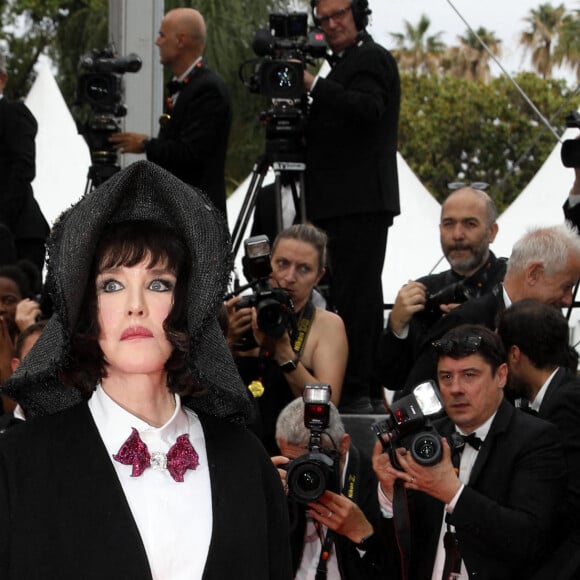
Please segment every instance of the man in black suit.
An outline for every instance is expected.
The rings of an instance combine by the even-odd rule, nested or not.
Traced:
[[[427,275],[415,281],[411,280],[399,290],[390,314],[387,327],[381,336],[379,363],[383,386],[392,390],[399,390],[404,384],[422,344],[425,333],[458,303],[489,293],[504,279],[507,258],[496,258],[489,246],[494,240],[498,230],[495,202],[482,190],[469,186],[452,191],[441,207],[440,232],[440,242],[443,253],[451,268],[440,273]]]
[[[522,408],[529,409],[540,417],[556,425],[562,437],[568,470],[568,491],[556,534],[551,544],[552,554],[541,570],[534,576],[534,580],[572,580],[580,576],[580,378],[576,375],[577,356],[570,356],[568,323],[564,316],[554,308],[533,300],[523,300],[514,304],[503,313],[498,326],[498,333],[506,349],[509,371],[507,388],[515,398],[520,398]]]
[[[369,11],[367,0],[313,0],[314,17],[324,32],[332,54],[332,69],[326,78],[314,78],[307,71],[303,80],[312,100],[306,126],[306,218],[327,232],[329,239],[331,303],[344,320],[349,340],[350,357],[342,395],[341,410],[355,412],[371,411],[370,399],[382,399],[376,373],[376,351],[383,324],[383,301],[381,277],[385,255],[388,229],[396,215],[400,214],[396,156],[400,98],[400,83],[396,62],[390,53],[374,41],[366,31]]]
[[[23,102],[9,102],[3,94],[8,80],[8,75],[4,57],[0,52],[0,174],[2,183],[0,201],[0,223],[7,227],[12,236],[18,259],[29,259],[41,272],[44,264],[46,238],[49,232],[49,227],[34,197],[31,184],[35,176],[35,138],[37,130],[37,123],[33,115]]]
[[[570,225],[563,223],[556,226],[532,228],[517,241],[513,248],[509,259],[503,284],[499,285],[490,293],[476,299],[470,300],[454,309],[441,319],[426,332],[404,387],[398,394],[406,394],[422,381],[436,378],[436,368],[437,354],[432,343],[451,329],[465,323],[482,324],[491,329],[496,329],[500,313],[515,302],[527,298],[531,298],[558,308],[569,307],[573,301],[573,289],[580,276],[580,237]]]
[[[322,447],[329,452],[337,463],[340,492],[327,490],[318,501],[307,505],[299,502],[289,493],[288,503],[290,519],[291,543],[294,577],[303,578],[312,577],[320,562],[323,544],[330,553],[327,563],[327,580],[368,580],[385,578],[385,551],[375,529],[381,518],[376,492],[377,481],[371,468],[370,458],[361,454],[351,441],[335,406],[330,402],[328,426],[321,437]],[[310,434],[304,423],[304,401],[300,398],[291,402],[280,412],[276,424],[276,440],[282,455],[271,458],[275,465],[280,466],[305,454],[309,446]],[[279,470],[286,485],[286,471]],[[297,479],[296,484],[303,482]]]
[[[159,48],[161,63],[170,69],[175,78],[168,84],[169,96],[166,100],[164,114],[160,120],[160,129],[157,139],[138,133],[115,133],[109,139],[121,152],[136,153],[145,153],[147,158],[169,171],[185,182],[204,191],[216,207],[226,216],[225,159],[232,114],[230,96],[224,80],[207,67],[203,59],[206,37],[206,27],[202,15],[196,10],[189,8],[178,8],[168,12],[162,20],[156,44]]]
[[[531,577],[531,573],[546,554],[550,537],[555,528],[565,487],[565,464],[558,431],[552,424],[517,410],[504,399],[503,391],[508,375],[505,353],[500,339],[494,332],[480,325],[463,325],[447,333],[438,343],[438,381],[447,417],[434,423],[442,437],[442,459],[434,465],[425,465],[414,459],[409,451],[402,447],[395,451],[401,470],[396,470],[378,442],[373,453],[373,465],[380,483],[379,496],[389,539],[393,542],[399,530],[400,516],[392,517],[395,481],[399,479],[408,493],[410,532],[410,549],[402,554],[412,580],[450,577],[452,571],[457,579],[477,578],[483,580],[518,580]],[[462,445],[454,445],[454,454],[448,441],[459,441]],[[402,496],[395,496],[396,503]]]

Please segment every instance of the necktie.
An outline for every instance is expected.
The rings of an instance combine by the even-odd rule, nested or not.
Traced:
[[[480,438],[475,435],[475,433],[472,433],[468,435],[460,435],[461,438],[465,444],[468,444],[476,450],[479,450],[483,442]]]
[[[179,435],[175,443],[166,454],[158,452],[150,453],[146,445],[141,439],[137,430],[132,427],[132,433],[119,450],[117,454],[113,455],[113,459],[124,465],[132,465],[131,477],[138,477],[149,467],[168,470],[172,478],[177,482],[184,482],[184,474],[187,469],[195,470],[199,463],[198,454],[190,443],[188,434]]]

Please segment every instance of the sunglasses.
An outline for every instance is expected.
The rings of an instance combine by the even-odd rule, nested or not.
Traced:
[[[489,186],[489,184],[485,182],[473,182],[469,184],[465,182],[452,182],[448,184],[448,189],[454,191],[465,187],[469,187],[473,189],[478,190],[485,191]]]
[[[436,340],[432,342],[432,346],[434,347],[438,354],[445,355],[457,355],[461,356],[466,355],[473,354],[479,351],[482,343],[482,336],[476,335],[472,335],[459,338],[453,338]]]

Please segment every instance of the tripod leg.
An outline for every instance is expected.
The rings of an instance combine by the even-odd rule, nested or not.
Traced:
[[[255,166],[241,209],[233,229],[232,238],[232,248],[234,256],[237,256],[244,235],[252,212],[255,206],[258,193],[260,191],[268,166],[260,172],[258,172],[258,167]]]

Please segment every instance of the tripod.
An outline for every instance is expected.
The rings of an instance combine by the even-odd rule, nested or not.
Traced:
[[[276,222],[276,232],[279,233],[283,229],[282,212],[282,184],[289,182],[291,189],[295,207],[300,220],[303,224],[306,218],[304,184],[304,174],[306,166],[300,154],[267,153],[258,158],[253,168],[249,185],[239,214],[233,229],[232,238],[232,245],[234,256],[237,255],[252,212],[255,207],[258,194],[261,189],[264,179],[270,167],[273,169],[275,175],[274,188]],[[282,157],[289,157],[283,161]],[[293,179],[289,179],[292,175]]]
[[[120,166],[116,164],[92,164],[88,169],[86,185],[84,193],[86,194],[94,189],[120,170]]]

